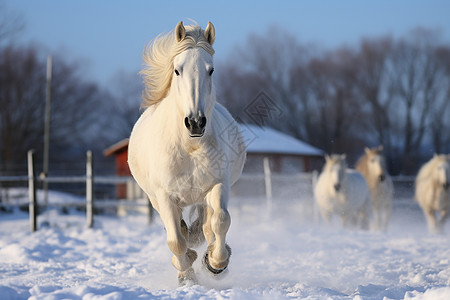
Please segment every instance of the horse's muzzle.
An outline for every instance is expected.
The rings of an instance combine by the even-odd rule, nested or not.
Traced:
[[[186,117],[184,120],[185,125],[189,132],[190,137],[201,137],[204,135],[206,123],[206,117],[201,116],[201,117],[196,118],[192,117]]]
[[[339,184],[335,184],[334,187],[335,191],[339,191],[341,189],[341,185]]]

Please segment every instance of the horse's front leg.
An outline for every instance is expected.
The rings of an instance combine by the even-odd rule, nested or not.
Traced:
[[[423,211],[427,221],[428,227],[430,233],[438,233],[437,224],[437,223],[434,210],[430,208],[425,208]]]
[[[196,282],[196,278],[192,266],[197,257],[197,253],[193,250],[187,247],[187,242],[185,237],[186,233],[186,228],[183,228],[182,213],[181,209],[174,203],[171,200],[165,192],[161,192],[158,196],[159,212],[166,229],[167,237],[167,243],[170,250],[173,254],[172,261],[173,266],[178,270],[178,278],[181,285],[189,281]]]
[[[229,186],[220,182],[214,186],[208,194],[206,198],[208,206],[204,229],[205,237],[208,243],[208,247],[204,259],[204,263],[209,271],[215,274],[219,274],[227,268],[231,254],[231,248],[225,243],[226,235],[231,223],[231,219],[227,209],[229,193]]]
[[[449,210],[447,209],[442,209],[441,212],[439,220],[437,224],[439,234],[444,232],[444,227],[446,220],[450,217]]]

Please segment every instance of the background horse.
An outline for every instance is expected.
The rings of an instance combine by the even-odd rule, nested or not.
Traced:
[[[383,146],[378,146],[380,147],[370,149],[366,147],[365,149],[365,153],[358,161],[356,165],[356,170],[360,172],[365,178],[368,184],[371,196],[372,210],[374,214],[375,228],[376,229],[386,230],[390,221],[392,214],[393,184],[392,180],[387,171],[384,157],[382,156]]]
[[[428,224],[428,228],[431,233],[438,233],[442,232],[445,221],[448,217],[450,212],[450,155],[437,155],[436,153],[432,159],[422,166],[416,178],[415,185],[415,199],[422,209],[426,218]],[[439,217],[435,216],[440,213]]]
[[[128,162],[132,173],[138,184],[147,194],[153,206],[159,213],[166,229],[168,246],[173,254],[172,264],[178,271],[178,277],[181,284],[197,281],[192,265],[197,257],[196,251],[190,249],[206,239],[208,246],[204,258],[204,266],[215,275],[226,270],[232,250],[225,242],[227,232],[231,223],[230,215],[227,209],[230,190],[230,186],[240,177],[245,160],[245,145],[238,125],[225,108],[217,103],[212,77],[214,69],[213,62],[215,30],[210,22],[204,31],[197,25],[185,26],[180,21],[173,32],[156,38],[145,50],[143,55],[146,66],[141,72],[145,85],[143,107],[148,107],[135,124],[130,137]],[[183,208],[197,204],[198,218],[189,228],[182,218]]]
[[[363,176],[358,171],[347,169],[346,159],[345,155],[333,155],[331,156],[325,155],[326,163],[320,175],[314,188],[314,195],[319,208],[320,213],[326,222],[330,222],[333,214],[341,216],[342,225],[345,227],[350,225],[354,227],[359,223],[362,229],[368,229],[370,212],[370,194],[368,186]]]

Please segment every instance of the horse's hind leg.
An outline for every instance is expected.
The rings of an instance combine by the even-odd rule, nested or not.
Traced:
[[[182,218],[182,214],[181,209],[171,202],[168,196],[162,193],[158,198],[159,208],[159,212],[166,229],[167,235],[167,243],[170,249],[173,254],[172,261],[173,266],[178,270],[178,278],[181,285],[189,281],[196,282],[196,278],[192,266],[197,257],[197,253],[193,250],[187,247],[187,241],[185,237],[187,234],[187,227]]]
[[[387,230],[392,217],[392,202],[390,201],[386,203],[385,203],[383,207],[383,211],[382,226],[382,230],[386,231]]]
[[[441,214],[439,219],[437,223],[438,231],[440,233],[442,233],[444,230],[444,226],[446,221],[449,217],[450,215],[448,210],[441,210]]]
[[[202,227],[203,227],[205,216],[205,206],[203,205],[196,205],[190,213],[191,213],[191,217],[194,211],[198,214],[196,219],[191,224],[188,228],[188,226],[185,227],[188,229],[186,238],[188,242],[188,247],[196,247],[202,244],[205,240]]]
[[[227,205],[229,192],[229,187],[221,183],[214,186],[207,196],[207,202],[209,206],[207,209],[205,226],[203,227],[206,238],[208,242],[208,247],[205,255],[204,262],[209,271],[215,274],[219,274],[227,268],[231,254],[231,248],[225,243],[226,235],[231,223],[231,219],[227,209]]]

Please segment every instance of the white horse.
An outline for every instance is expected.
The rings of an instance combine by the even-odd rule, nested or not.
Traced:
[[[392,215],[392,209],[393,191],[394,191],[392,179],[388,173],[386,167],[385,160],[382,154],[383,146],[378,146],[380,147],[370,149],[366,147],[365,149],[365,153],[358,161],[356,165],[356,170],[360,172],[365,178],[368,184],[371,196],[372,208],[373,214],[374,212],[375,229],[386,231]]]
[[[346,159],[345,155],[325,155],[326,163],[320,175],[314,188],[314,195],[320,212],[324,220],[329,223],[333,215],[340,215],[343,227],[351,226],[354,227],[359,223],[362,229],[368,229],[370,213],[370,194],[368,186],[363,176],[355,170],[347,169]]]
[[[439,155],[435,154],[433,158],[421,167],[415,181],[415,199],[422,209],[426,218],[428,224],[428,228],[431,233],[439,233],[443,231],[444,224],[450,213],[450,155]],[[439,217],[436,216],[437,213],[441,213]]]
[[[219,274],[227,268],[232,250],[226,243],[226,234],[232,222],[227,208],[231,185],[238,180],[244,164],[246,155],[244,142],[238,125],[225,108],[217,103],[212,77],[214,69],[213,61],[215,33],[214,27],[210,22],[204,31],[197,25],[185,26],[180,21],[173,32],[156,38],[145,50],[143,56],[146,66],[141,72],[145,85],[143,107],[148,107],[136,123],[130,136],[128,161],[132,174],[139,185],[147,194],[153,206],[159,213],[166,229],[168,246],[173,254],[172,263],[177,270],[180,285],[197,281],[192,265],[198,256],[191,248],[206,240],[208,245],[204,258],[204,266],[214,274]],[[182,217],[183,208],[192,205],[198,209],[198,218],[189,228]]]

